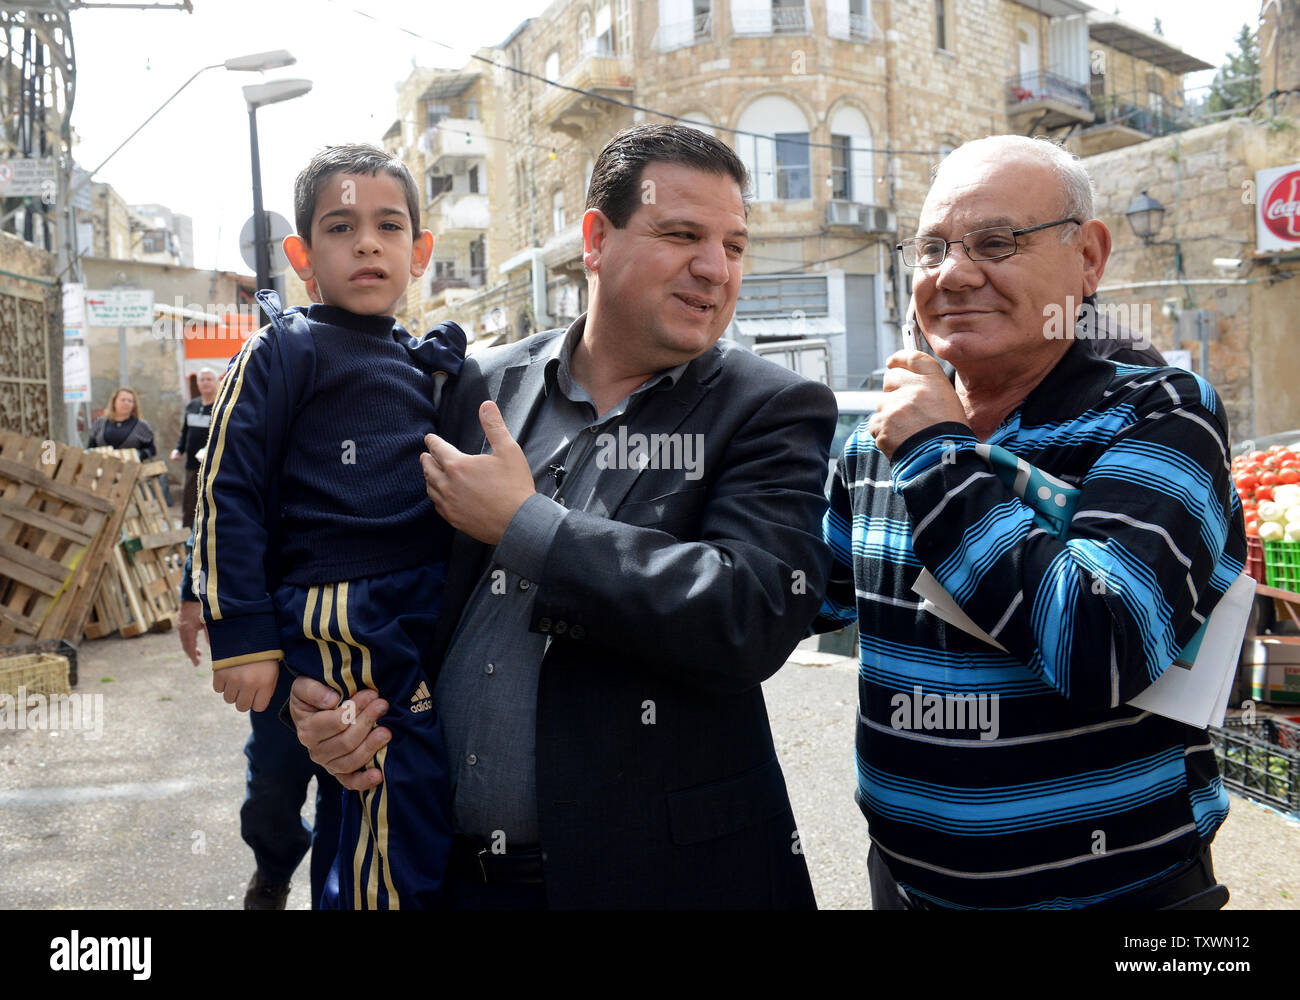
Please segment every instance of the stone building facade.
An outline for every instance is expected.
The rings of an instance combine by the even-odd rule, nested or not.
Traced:
[[[1300,374],[1294,318],[1300,314],[1299,251],[1261,253],[1256,250],[1256,171],[1300,163],[1300,134],[1293,123],[1300,108],[1300,5],[1265,3],[1261,19],[1259,47],[1267,55],[1261,71],[1264,100],[1253,117],[1238,117],[1084,159],[1097,190],[1097,214],[1111,229],[1115,244],[1099,294],[1100,302],[1122,307],[1129,316],[1152,316],[1152,340],[1159,349],[1191,349],[1196,371],[1205,374],[1225,401],[1236,442],[1300,428]],[[1135,234],[1124,213],[1142,190],[1166,208],[1161,227],[1149,245]],[[1207,345],[1208,368],[1201,372],[1199,344],[1178,318],[1198,310],[1208,310],[1213,338]]]
[[[829,382],[840,387],[860,386],[898,344],[898,313],[910,290],[891,247],[914,227],[933,167],[947,150],[971,138],[1006,131],[1034,132],[1072,141],[1099,124],[1110,137],[1093,135],[1093,146],[1145,140],[1149,134],[1123,135],[1092,106],[1115,106],[1133,78],[1152,93],[1179,94],[1182,73],[1206,66],[1158,39],[1075,0],[965,0],[943,4],[928,0],[558,0],[482,55],[498,66],[468,63],[486,142],[488,220],[483,232],[484,287],[431,290],[408,302],[407,321],[423,325],[453,317],[482,345],[570,322],[587,307],[580,224],[592,164],[611,134],[638,120],[663,120],[626,104],[682,117],[731,143],[752,171],[754,192],[744,282],[731,335],[760,349],[774,341],[817,339],[829,345]],[[390,129],[388,143],[425,169],[427,158],[407,140]]]
[[[132,259],[131,213],[125,201],[109,183],[91,182],[92,203],[89,240],[78,239],[79,249],[90,251],[87,255],[107,259]]]

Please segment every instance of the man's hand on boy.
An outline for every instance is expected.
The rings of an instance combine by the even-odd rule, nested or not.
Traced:
[[[213,687],[216,692],[221,693],[227,702],[235,704],[239,711],[263,711],[270,702],[278,679],[279,661],[270,659],[249,662],[213,670]]]
[[[428,495],[434,502],[438,512],[450,525],[484,543],[496,545],[519,508],[535,491],[532,473],[521,448],[511,436],[495,403],[486,400],[479,409],[479,417],[492,454],[467,455],[436,435],[425,435],[427,453],[421,457]]]
[[[361,689],[353,698],[338,705],[339,695],[323,683],[301,675],[291,686],[289,709],[299,740],[307,749],[312,760],[333,775],[346,789],[362,792],[382,783],[382,775],[378,768],[367,766],[379,751],[391,738],[390,730],[376,724],[388,710],[388,704],[372,689]]]

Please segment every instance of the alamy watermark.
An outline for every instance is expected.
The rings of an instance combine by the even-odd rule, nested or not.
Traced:
[[[180,295],[174,297],[170,315],[159,315],[153,320],[151,333],[157,340],[246,340],[262,325],[258,306],[244,303],[186,303]]]
[[[598,450],[595,457],[596,467],[602,470],[653,469],[685,470],[685,479],[693,482],[703,477],[704,436],[700,433],[690,434],[667,433],[663,434],[628,434],[625,426],[620,426],[616,434],[608,432],[598,435],[595,443]]]
[[[1000,730],[998,694],[978,693],[925,693],[918,684],[911,693],[898,692],[891,696],[892,713],[890,723],[895,730],[918,731],[954,731],[966,729],[978,731],[980,741],[996,740]]]
[[[1071,331],[1076,339],[1093,340],[1127,340],[1141,351],[1151,346],[1152,320],[1152,308],[1150,303],[1102,303],[1095,305],[1086,301],[1077,305],[1072,295],[1066,297],[1064,308],[1058,303],[1050,303],[1043,307],[1044,322],[1043,334],[1046,339],[1055,340],[1065,339]],[[1067,326],[1067,316],[1072,318]]]
[[[8,692],[0,693],[0,730],[52,731],[57,730],[81,732],[85,739],[98,740],[103,734],[103,694],[54,694],[28,693],[25,687],[19,686],[16,697]]]

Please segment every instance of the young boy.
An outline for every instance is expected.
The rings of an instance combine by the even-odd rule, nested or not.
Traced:
[[[419,461],[425,434],[435,429],[436,402],[445,379],[459,371],[466,339],[456,324],[443,323],[417,342],[393,318],[410,278],[423,274],[432,252],[433,234],[419,228],[418,189],[405,165],[372,145],[329,146],[313,159],[295,181],[296,232],[283,245],[298,276],[318,289],[319,303],[282,312],[273,294],[258,294],[273,320],[235,356],[214,407],[195,520],[193,578],[211,644],[214,688],[241,710],[264,710],[275,688],[281,658],[290,670],[325,682],[347,699],[363,687],[375,688],[392,706],[382,722],[394,736],[368,766],[380,768],[384,782],[366,793],[345,791],[339,852],[321,901],[322,908],[420,908],[436,906],[451,841],[448,769],[423,660],[433,641],[452,532],[427,498]]]

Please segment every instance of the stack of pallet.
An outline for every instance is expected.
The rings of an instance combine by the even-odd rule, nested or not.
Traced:
[[[185,558],[185,544],[191,529],[178,527],[169,514],[163,490],[166,467],[162,460],[139,464],[139,472],[134,489],[128,499],[121,527],[121,542],[113,550],[110,564],[106,569],[93,605],[93,614],[85,629],[86,637],[95,638],[117,632],[124,637],[134,637],[149,631],[167,631],[175,625],[179,610],[178,595]],[[138,462],[135,452],[101,448],[92,451],[107,454],[127,462]]]
[[[104,574],[120,544],[122,524],[141,471],[140,463],[0,430],[0,645],[53,638],[80,639]]]

